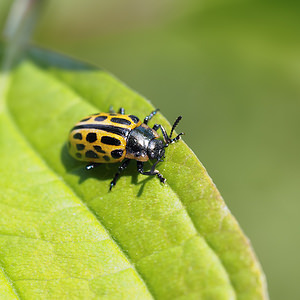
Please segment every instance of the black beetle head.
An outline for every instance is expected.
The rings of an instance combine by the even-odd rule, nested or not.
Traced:
[[[148,157],[151,159],[156,159],[160,160],[164,157],[165,153],[165,146],[163,141],[158,139],[152,139],[149,143],[147,151],[148,153]]]

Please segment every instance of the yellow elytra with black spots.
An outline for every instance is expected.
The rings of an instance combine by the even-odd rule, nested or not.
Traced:
[[[142,175],[156,175],[163,184],[166,180],[155,167],[165,156],[165,149],[170,144],[178,141],[183,133],[178,134],[175,138],[172,139],[172,134],[182,117],[180,115],[174,123],[169,136],[162,125],[156,123],[151,129],[147,124],[159,109],[152,111],[149,115],[145,117],[143,123],[135,115],[125,115],[125,108],[120,108],[119,113],[100,113],[88,116],[77,123],[70,132],[68,145],[70,154],[78,160],[89,162],[85,169],[90,170],[102,163],[111,163],[122,162],[110,185],[110,191],[121,174],[128,166],[130,161],[135,160],[137,163],[137,171]],[[144,171],[144,162],[156,159],[156,161],[152,166],[150,171]],[[158,137],[157,129],[161,129],[163,140]]]
[[[136,116],[113,113],[99,113],[87,117],[78,122],[72,129],[69,135],[69,151],[71,155],[78,160],[82,161],[100,163],[114,163],[122,161],[126,156],[126,144],[128,135],[133,129],[142,125],[141,121]]]

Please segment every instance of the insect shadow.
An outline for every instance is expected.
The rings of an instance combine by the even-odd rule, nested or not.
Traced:
[[[112,180],[115,174],[118,170],[120,163],[108,164],[101,164],[94,169],[90,170],[86,170],[85,165],[86,167],[87,163],[76,160],[70,156],[68,150],[67,143],[65,143],[62,148],[61,153],[61,160],[67,172],[78,176],[78,182],[79,184],[83,183],[86,179],[93,178],[103,181]],[[155,180],[156,178],[146,176],[142,180],[138,180],[138,176],[139,174],[136,170],[136,163],[137,162],[133,161],[126,170],[122,172],[121,177],[126,176],[132,176],[131,183],[135,185],[141,185],[136,197],[142,196],[146,184],[149,180],[153,179]],[[118,187],[118,183],[115,188],[113,186],[112,192]],[[110,186],[108,182],[107,190],[109,191]]]

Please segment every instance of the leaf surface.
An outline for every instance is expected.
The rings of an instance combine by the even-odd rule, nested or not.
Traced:
[[[89,114],[108,111],[111,105],[115,108],[124,107],[127,112],[143,118],[154,108],[150,103],[106,72],[82,63],[45,51],[32,48],[22,60],[7,74],[2,74],[1,79],[6,79],[2,88],[0,124],[1,196],[0,208],[3,213],[0,222],[0,289],[8,298],[35,299],[69,298],[96,299],[267,299],[264,277],[247,239],[243,234],[205,170],[191,150],[181,141],[167,148],[165,161],[158,166],[159,171],[167,178],[167,185],[162,185],[157,178],[149,178],[137,174],[134,162],[125,172],[112,192],[108,191],[110,181],[117,169],[117,165],[104,164],[94,170],[87,172],[82,164],[69,157],[66,148],[67,133],[77,121]],[[170,131],[169,124],[160,113],[150,124],[161,123]]]

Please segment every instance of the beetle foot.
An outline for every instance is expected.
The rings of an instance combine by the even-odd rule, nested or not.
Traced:
[[[161,183],[165,184],[166,180],[167,179],[163,177],[162,174],[158,173],[157,172],[157,177],[158,177]]]
[[[109,190],[111,191],[114,185],[115,187],[116,183],[116,182],[113,181],[115,180],[111,181]]]

